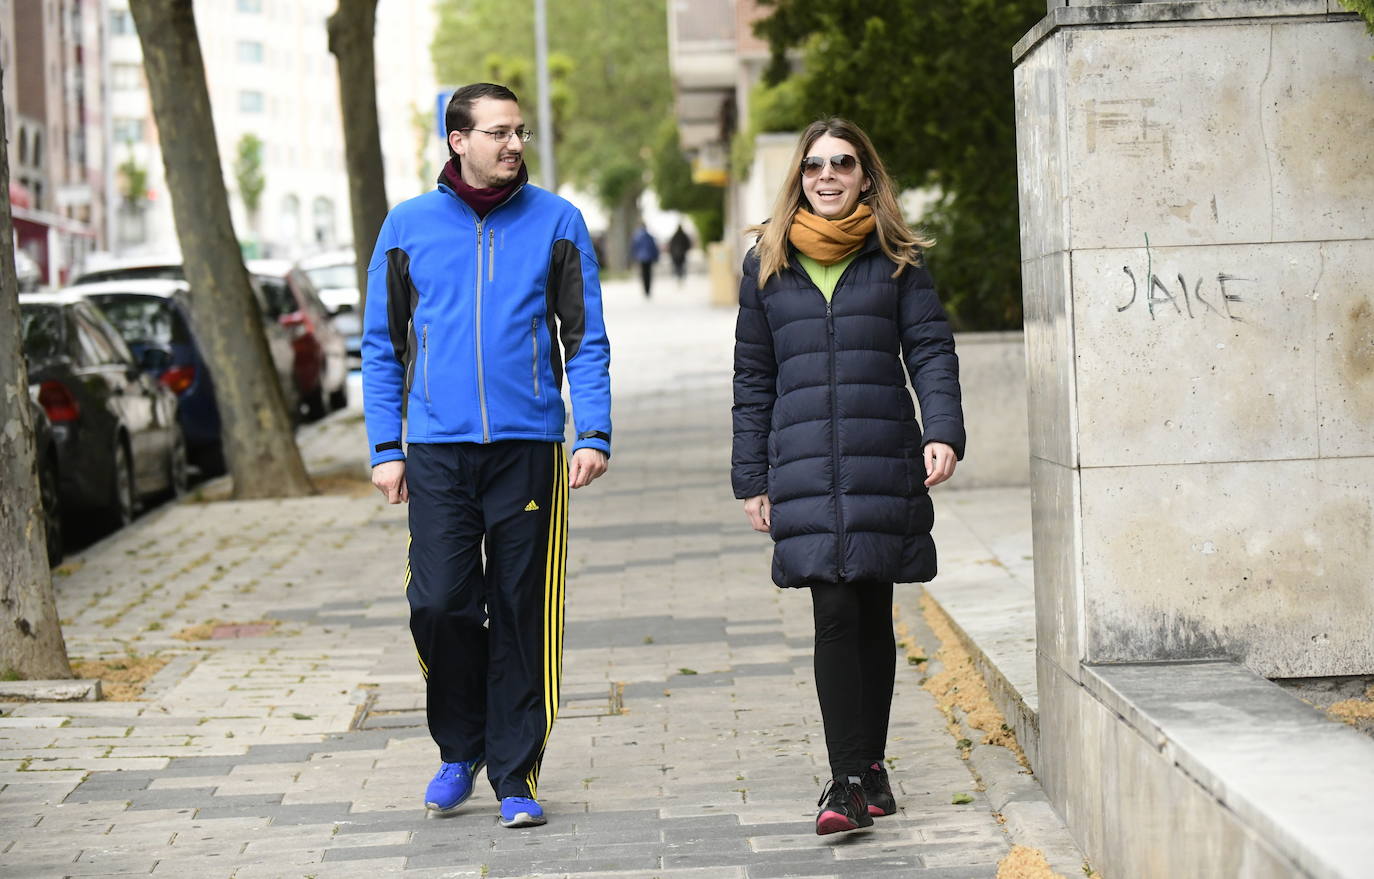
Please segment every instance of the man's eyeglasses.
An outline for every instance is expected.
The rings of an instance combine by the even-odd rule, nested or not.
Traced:
[[[532,131],[523,127],[516,129],[501,128],[490,130],[469,127],[459,130],[464,132],[471,131],[479,131],[490,136],[498,143],[507,143],[513,135],[523,142],[528,143],[534,135]]]
[[[828,162],[835,171],[846,174],[852,172],[858,164],[855,156],[848,154],[837,154],[829,157]],[[801,161],[800,165],[803,176],[810,178],[819,175],[827,161],[824,157],[812,155],[805,158]]]

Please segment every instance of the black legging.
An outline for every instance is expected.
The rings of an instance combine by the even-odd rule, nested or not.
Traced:
[[[896,650],[892,624],[892,583],[865,582],[861,583],[817,584],[811,586],[815,624],[814,670],[832,777],[856,776],[871,763],[884,760],[895,673]]]

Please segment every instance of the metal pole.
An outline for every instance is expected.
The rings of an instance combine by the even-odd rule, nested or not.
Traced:
[[[548,67],[546,0],[535,0],[536,77],[537,75],[539,130],[537,143],[541,170],[541,183],[546,190],[555,191],[557,178],[554,154],[554,125],[551,107]]]
[[[98,29],[100,44],[100,97],[102,118],[101,135],[101,162],[102,172],[105,239],[103,245],[106,252],[118,255],[119,247],[117,234],[118,202],[116,197],[115,178],[117,171],[113,133],[113,105],[111,93],[111,51],[110,18],[107,0],[99,0],[97,5]]]

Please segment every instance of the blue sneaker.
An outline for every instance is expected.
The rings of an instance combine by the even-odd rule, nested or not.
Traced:
[[[475,777],[485,764],[484,758],[480,757],[475,760],[441,763],[440,769],[428,785],[425,795],[425,804],[428,809],[442,813],[455,810],[469,798],[473,791]]]
[[[518,828],[544,825],[546,821],[543,810],[539,803],[534,798],[512,796],[503,798],[501,802],[500,821],[501,826],[509,828]]]

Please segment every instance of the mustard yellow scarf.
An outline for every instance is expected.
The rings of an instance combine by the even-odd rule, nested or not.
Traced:
[[[826,266],[835,264],[856,251],[877,225],[869,206],[860,203],[850,215],[838,220],[830,220],[815,214],[803,208],[796,212],[789,231],[789,241],[807,256]]]

